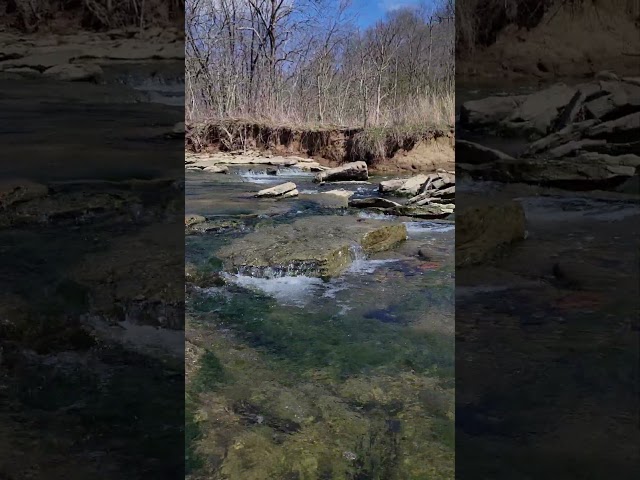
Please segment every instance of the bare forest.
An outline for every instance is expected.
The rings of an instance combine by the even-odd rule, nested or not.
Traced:
[[[455,49],[454,1],[445,0],[434,6],[433,2],[425,2],[417,7],[393,10],[376,23],[365,28],[358,28],[357,10],[346,0],[187,0],[186,5],[186,57],[185,64],[186,116],[188,121],[241,119],[291,125],[330,125],[360,127],[412,125],[421,126],[451,125],[454,119]]]

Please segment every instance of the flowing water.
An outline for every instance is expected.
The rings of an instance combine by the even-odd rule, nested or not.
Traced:
[[[465,192],[501,201],[516,200],[522,204],[526,218],[526,237],[485,264],[457,270],[456,301],[456,395],[456,448],[460,478],[541,478],[545,476],[568,478],[633,478],[637,471],[637,457],[631,445],[637,444],[638,324],[640,299],[638,245],[640,238],[640,203],[637,196],[606,192],[573,192],[530,185],[489,182],[458,181],[458,207]],[[522,151],[525,141],[470,134],[459,128],[457,135],[515,155]],[[487,96],[477,91],[459,95],[460,99]]]
[[[262,168],[237,167],[228,176],[188,171],[186,175],[186,210],[218,222],[221,228],[185,237],[187,263],[218,277],[215,283],[188,288],[187,346],[189,422],[189,461],[193,476],[206,471],[215,477],[254,479],[272,478],[339,479],[374,478],[386,479],[453,478],[453,437],[454,229],[452,223],[423,221],[371,214],[326,202],[325,191],[343,187],[362,197],[373,195],[381,178],[371,178],[369,183],[318,186],[312,182],[313,175],[293,168],[281,168],[275,177]],[[328,221],[337,216],[352,218],[354,223],[365,217],[374,217],[390,223],[403,222],[407,226],[408,240],[393,250],[368,257],[355,244],[351,250],[352,264],[340,276],[326,280],[302,275],[294,268],[238,274],[222,271],[216,250],[251,232],[262,223],[277,225],[312,216]],[[293,180],[301,193],[298,198],[280,200],[256,199],[252,195],[256,190]],[[428,252],[428,258],[420,257],[417,251]]]
[[[162,290],[165,311],[182,320],[181,306],[182,272],[181,231],[175,232],[176,216],[182,216],[183,192],[163,180],[182,177],[182,142],[165,137],[175,123],[184,120],[183,101],[167,100],[168,95],[151,95],[154,79],[173,78],[174,69],[155,64],[158,74],[148,80],[147,93],[143,80],[147,74],[139,64],[127,64],[114,73],[105,65],[105,83],[59,82],[46,79],[0,80],[0,133],[3,139],[3,159],[0,180],[43,182],[49,187],[48,195],[3,210],[0,242],[3,259],[1,286],[0,364],[0,450],[11,453],[0,458],[0,478],[174,478],[183,473],[182,455],[176,455],[183,442],[183,414],[175,408],[184,396],[182,369],[183,347],[182,332],[138,324],[146,312],[149,320],[159,319],[146,295]],[[89,326],[93,322],[120,338],[133,337],[136,342],[166,333],[173,356],[157,358],[98,334]],[[14,208],[32,212],[19,222],[10,223]],[[138,302],[130,296],[134,289],[141,293]],[[119,80],[115,77],[136,79],[133,83]]]

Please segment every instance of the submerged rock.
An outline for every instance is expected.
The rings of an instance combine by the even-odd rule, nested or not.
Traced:
[[[458,210],[456,216],[456,245],[455,260],[458,267],[481,263],[491,257],[496,251],[500,247],[525,238],[525,215],[522,206],[516,201],[497,202],[484,197],[466,196],[457,204]]]
[[[290,224],[276,225],[262,227],[218,251],[217,255],[224,263],[224,268],[228,271],[262,277],[293,275],[304,275],[329,278],[338,275],[348,267],[354,258],[353,248],[360,249],[366,254],[388,250],[406,239],[407,233],[405,224],[392,224],[382,221],[349,217],[320,216],[300,219]]]
[[[316,182],[351,181],[366,181],[368,178],[368,169],[366,163],[361,161],[349,163],[337,167],[325,170],[317,174],[314,180]]]
[[[286,182],[286,183],[265,189],[259,191],[255,196],[258,197],[280,197],[285,198],[298,195],[297,187],[295,183],[291,182]]]
[[[347,190],[343,189],[336,189],[325,192],[324,193],[328,195],[334,195],[343,198],[348,199],[354,195],[354,192],[352,191]]]

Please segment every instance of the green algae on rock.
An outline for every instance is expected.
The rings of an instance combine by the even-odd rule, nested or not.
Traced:
[[[348,267],[352,261],[351,248],[360,248],[367,254],[388,250],[406,239],[407,231],[403,224],[390,224],[379,220],[361,219],[356,221],[349,217],[316,216],[301,219],[286,225],[265,226],[221,249],[217,254],[224,262],[225,269],[236,272],[250,272],[255,276],[267,276],[278,271],[284,271],[318,277],[332,277],[338,275]]]

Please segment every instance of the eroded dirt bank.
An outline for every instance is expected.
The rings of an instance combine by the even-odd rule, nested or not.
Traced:
[[[551,80],[589,77],[602,70],[611,70],[620,75],[635,75],[640,57],[640,33],[638,20],[629,12],[612,4],[601,3],[595,4],[587,3],[581,7],[571,8],[567,7],[550,9],[535,27],[529,28],[510,25],[497,32],[495,42],[486,47],[477,47],[473,53],[458,54],[456,61],[456,73],[457,81],[480,83],[487,82],[508,86],[513,82],[521,83],[542,82]]]
[[[208,123],[186,124],[185,149],[191,152],[228,152],[240,150],[256,150],[279,155],[298,155],[312,157],[324,166],[335,166],[346,162],[365,161],[372,171],[383,172],[405,171],[422,172],[453,168],[455,161],[453,128],[417,128],[403,129],[391,127],[365,129],[361,128],[329,127],[310,129],[286,126],[271,126],[252,122],[231,121],[222,123]]]

